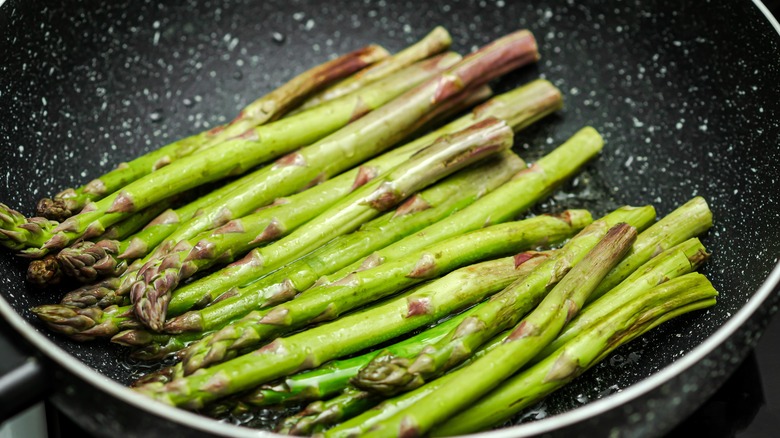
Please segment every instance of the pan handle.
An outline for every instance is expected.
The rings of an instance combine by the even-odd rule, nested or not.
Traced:
[[[29,346],[25,346],[18,343],[19,336],[14,334],[13,329],[9,327],[7,323],[0,318],[0,401],[0,424],[42,400],[48,394],[50,386],[46,371],[40,359],[31,354]]]

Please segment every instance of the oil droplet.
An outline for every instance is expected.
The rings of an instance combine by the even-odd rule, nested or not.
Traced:
[[[236,70],[232,75],[233,78],[237,80],[241,80],[243,77],[243,75],[241,71],[240,70]]]

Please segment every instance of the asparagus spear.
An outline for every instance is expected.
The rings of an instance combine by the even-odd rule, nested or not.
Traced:
[[[488,119],[467,129],[443,138],[417,153],[382,179],[367,184],[308,223],[275,243],[255,250],[243,260],[252,263],[261,274],[277,268],[322,245],[327,238],[351,232],[362,224],[403,200],[421,188],[480,159],[511,147],[514,133],[505,123],[496,119]],[[190,269],[174,254],[169,254],[160,265],[147,264],[137,273],[144,281],[135,283],[131,290],[131,299],[135,306],[135,313],[141,322],[156,331],[162,330],[171,290],[178,283],[177,272]]]
[[[578,263],[572,268],[535,309],[518,324],[502,344],[467,366],[453,372],[450,379],[435,391],[417,401],[414,409],[409,408],[403,409],[386,419],[377,423],[365,436],[419,436],[426,433],[436,424],[441,422],[488,392],[510,376],[526,363],[547,344],[552,341],[561,329],[578,311],[587,297],[604,277],[627,253],[636,235],[636,231],[632,226],[622,223],[610,228],[602,240]]]
[[[353,388],[348,388],[331,400],[313,402],[296,414],[285,418],[280,424],[276,431],[283,434],[301,436],[324,431],[325,427],[355,416],[376,405],[382,399],[374,394]]]
[[[191,331],[201,332],[215,329],[255,308],[259,308],[274,303],[280,303],[309,288],[323,275],[360,257],[385,244],[426,226],[469,204],[502,184],[525,163],[510,152],[501,156],[459,173],[415,195],[395,210],[365,224],[358,231],[338,237],[296,261],[228,297],[224,294],[216,303],[197,311],[192,311],[166,322],[165,330],[172,333]]]
[[[492,99],[465,116],[432,133],[410,143],[407,147],[416,149],[433,141],[441,135],[461,130],[477,122],[492,116],[504,120],[516,131],[561,107],[560,91],[547,81],[539,80]],[[219,272],[184,286],[174,292],[169,309],[170,315],[177,315],[191,308],[197,303],[206,303],[228,291],[235,287],[246,285],[258,277],[249,264],[235,264]],[[384,230],[373,234],[371,239],[377,239],[373,246],[368,245],[369,240],[365,241],[366,245],[360,251],[351,244],[338,252],[340,259],[330,256],[326,264],[318,262],[318,270],[312,274],[315,279],[332,272],[400,238],[418,230],[401,225],[396,222],[393,226],[393,233]],[[305,283],[292,277],[290,281],[298,291],[308,288],[312,282]],[[464,232],[476,228],[487,222],[487,214],[482,212],[482,222],[477,218],[469,223],[480,223],[472,228],[464,228]],[[561,178],[578,164],[575,162],[550,178]],[[506,198],[493,203],[508,209],[517,204],[506,202]],[[533,196],[520,202],[523,207],[529,205],[537,198]],[[238,291],[242,297],[249,294],[257,296],[256,291],[247,289],[246,293]],[[586,148],[585,159],[594,153],[592,148]],[[438,206],[436,201],[425,195],[423,199]],[[244,314],[257,305],[246,304]],[[293,272],[303,267],[299,262],[294,269],[287,270]],[[515,194],[504,189],[506,197]],[[202,328],[192,327],[185,330],[203,330]],[[517,213],[521,208],[516,207],[512,212]],[[405,215],[403,221],[407,223],[409,216]],[[505,213],[506,220],[513,215]],[[329,247],[341,246],[335,243]],[[515,186],[522,184],[518,181]]]
[[[107,229],[105,234],[111,233],[111,235],[96,242],[86,241],[79,242],[59,252],[56,256],[56,262],[65,274],[85,283],[91,282],[102,276],[118,276],[125,272],[128,265],[127,261],[115,258],[122,248],[120,238],[129,237],[136,231],[153,220],[170,207],[170,203],[163,201]],[[33,260],[28,271],[39,262],[51,256],[47,256],[40,260]]]
[[[431,430],[431,436],[448,436],[461,435],[479,431],[507,420],[518,412],[571,381],[597,363],[617,348],[664,322],[682,314],[714,305],[717,292],[703,274],[691,273],[662,284],[611,307],[611,311],[601,318],[595,319],[577,336],[567,341],[539,363],[506,381],[499,387],[462,412]],[[583,310],[583,316],[589,311]]]
[[[120,254],[120,258],[133,258],[142,255],[164,238],[169,237],[169,245],[161,244],[159,250],[162,254],[175,243],[171,235],[178,227],[177,223],[189,217],[187,234],[180,233],[177,237],[187,237],[201,227],[210,224],[220,224],[229,218],[222,207],[228,207],[218,201],[222,199],[239,204],[242,212],[250,205],[257,205],[291,192],[290,178],[296,177],[300,186],[310,177],[314,178],[318,168],[313,166],[300,167],[293,162],[291,166],[283,165],[262,169],[211,193],[173,213],[166,212],[149,228],[127,242],[126,249]],[[433,60],[405,69],[387,80],[359,90],[355,96],[349,95],[336,100],[365,106],[365,102],[375,102],[377,97],[383,97],[382,91],[390,84],[395,84],[389,88],[407,87],[422,75],[429,75],[456,60],[451,56],[446,56],[438,61]],[[127,293],[137,278],[134,272],[127,272],[122,281],[107,280],[94,287],[81,288],[68,295],[62,304],[78,305],[82,303],[100,302],[105,305],[120,304],[123,299],[118,296]],[[357,142],[365,137],[350,135],[356,132],[352,129],[341,134],[337,134],[319,143],[317,147],[306,148],[308,159],[331,164],[330,173],[338,170],[334,163],[348,163],[358,161],[371,152],[369,147],[357,154],[341,156],[338,140],[346,138],[346,146],[357,146]],[[446,108],[453,100],[457,102],[463,95],[457,95],[438,105]],[[331,108],[330,104],[301,114],[300,118],[320,110]],[[262,198],[240,205],[252,193]],[[205,213],[203,206],[211,207]],[[340,156],[327,158],[327,154]],[[0,220],[4,216],[0,208]]]
[[[417,195],[393,212],[389,212],[364,226],[357,232],[335,239],[313,253],[302,258],[286,268],[267,278],[281,278],[282,283],[287,278],[293,279],[297,278],[307,282],[305,287],[299,286],[301,291],[309,287],[319,276],[318,272],[327,269],[332,257],[327,253],[339,250],[344,255],[348,255],[353,251],[369,252],[371,247],[364,249],[372,241],[378,241],[380,245],[392,232],[401,233],[405,229],[417,229],[465,205],[504,182],[524,164],[516,155],[507,151],[479,165],[454,175]],[[157,357],[177,345],[166,340],[164,346],[150,346],[136,355],[144,358]],[[98,304],[96,301],[84,302],[87,297],[95,299],[94,295],[82,295],[72,292],[65,301],[69,308],[75,304],[81,306]],[[112,336],[118,333],[119,325],[114,325],[117,331],[102,331],[107,336]],[[418,209],[421,202],[431,207],[422,210]],[[214,307],[204,309],[205,314],[204,320],[209,321],[208,310]],[[68,333],[79,332],[71,327],[64,330]],[[108,302],[107,296],[99,298]],[[132,307],[124,306],[122,312]],[[172,321],[165,325],[167,330]],[[416,210],[410,206],[419,206]],[[106,288],[94,288],[98,291]],[[296,280],[295,284],[303,285]]]
[[[301,175],[287,175],[283,182],[286,187],[297,181],[300,188],[333,175],[394,144],[424,122],[423,116],[459,94],[463,90],[480,86],[503,73],[537,59],[535,42],[529,32],[519,32],[500,40],[471,55],[439,76],[410,91],[390,104],[322,141],[309,153],[299,152],[286,157],[290,164],[295,166]],[[212,205],[209,211],[192,220],[196,223],[180,228],[169,240],[176,242],[192,236],[192,232],[199,232],[227,211],[233,217],[242,216],[241,207],[248,211],[246,206],[262,204],[257,202],[248,202],[251,195],[242,190],[241,194],[228,196],[229,203],[220,206]],[[259,191],[254,187],[263,187],[267,180],[263,178],[252,185],[250,193]],[[331,144],[331,154],[323,153],[323,145]],[[355,148],[356,152],[346,153],[349,143]],[[349,165],[341,166],[346,157],[350,157]],[[322,168],[316,168],[312,163],[321,163]],[[301,168],[302,163],[306,163],[305,172]],[[354,143],[359,143],[361,148],[355,147]],[[495,70],[485,71],[495,66]]]
[[[356,96],[346,96],[295,116],[255,128],[241,136],[228,141],[218,148],[210,148],[174,162],[155,172],[126,185],[123,189],[86,207],[81,213],[67,219],[50,232],[45,227],[38,233],[23,233],[28,256],[36,256],[52,249],[59,249],[78,238],[88,238],[101,234],[105,227],[117,222],[137,210],[181,191],[230,175],[243,172],[259,163],[322,138],[414,86],[454,62],[457,55],[450,54],[422,62],[404,70],[402,78],[400,72],[390,78],[358,91]],[[289,193],[306,185],[318,175],[320,171],[306,173],[299,155],[294,153],[279,160],[274,168],[278,170],[275,174],[288,174],[288,185],[279,187]],[[354,136],[374,129],[371,120],[376,124],[378,118],[374,117],[363,123],[353,123],[345,130],[340,131],[339,138],[346,136],[355,142]],[[334,149],[335,141],[323,139],[315,149]],[[402,98],[389,107],[407,107],[413,104],[409,99]],[[417,104],[419,113],[412,111],[418,117],[432,106]],[[344,159],[333,161],[338,165]]]
[[[260,386],[254,391],[218,408],[220,411],[234,410],[235,404],[260,407],[307,401],[327,399],[348,387],[349,379],[355,375],[359,369],[379,354],[381,350],[376,350],[351,358],[329,362],[313,370],[296,374],[279,381]],[[472,310],[453,317],[418,334],[387,347],[381,351],[390,351],[399,356],[411,356],[417,353],[425,346],[439,339],[466,317]],[[536,265],[545,259],[545,257],[535,257],[524,269]]]
[[[542,216],[522,221],[496,225],[444,241],[375,268],[354,273],[337,282],[316,286],[302,293],[293,301],[263,310],[251,312],[242,319],[191,345],[182,353],[185,375],[205,366],[220,361],[235,354],[236,349],[248,347],[277,334],[314,322],[332,319],[346,311],[371,302],[426,279],[441,275],[463,265],[523,248],[532,248],[543,244],[561,241],[590,222],[590,216],[586,211],[574,210],[566,213],[567,220],[551,216]]]
[[[196,409],[215,399],[233,394],[299,371],[316,367],[321,363],[359,351],[435,321],[444,316],[478,302],[495,291],[504,287],[523,272],[523,263],[534,258],[519,257],[517,267],[514,256],[462,268],[388,302],[284,338],[280,338],[254,352],[167,383],[152,383],[136,388],[139,392],[169,404]]]
[[[65,294],[60,303],[63,305],[80,308],[93,307],[105,308],[114,305],[124,305],[126,297],[115,293],[122,282],[122,277],[110,277],[93,284],[83,286]]]
[[[132,308],[128,306],[120,307],[114,305],[102,309],[97,306],[82,308],[58,304],[52,304],[34,307],[30,310],[46,323],[49,328],[56,332],[64,334],[77,341],[88,341],[109,336],[121,330],[138,328],[142,326],[132,317]]]
[[[147,255],[151,249],[159,245],[178,228],[178,224],[185,222],[196,215],[204,213],[204,208],[223,198],[237,187],[244,186],[250,175],[214,191],[175,211],[169,210],[156,219],[141,231],[120,241],[129,234],[131,223],[147,224],[153,217],[143,216],[151,214],[154,210],[146,209],[143,215],[136,215],[111,227],[101,236],[102,240],[95,242],[85,241],[66,248],[57,255],[59,265],[52,263],[50,255],[39,261],[33,261],[29,270],[33,279],[44,277],[59,281],[60,266],[64,266],[68,274],[82,281],[92,281],[99,276],[115,276],[124,273],[128,265],[128,261]],[[452,99],[449,103],[451,108],[444,105],[433,113],[444,115],[452,111],[458,112],[488,98],[492,93],[489,87],[484,86],[460,98]],[[170,245],[159,249],[160,253],[168,253]],[[276,203],[285,202],[277,198]],[[87,294],[87,289],[79,292]]]
[[[610,272],[588,300],[593,301],[616,286],[639,267],[652,257],[695,236],[702,234],[712,226],[712,214],[704,198],[696,197],[679,207],[642,233],[638,237],[630,252],[623,261]]]
[[[427,346],[436,343],[459,325],[464,319],[469,318],[489,303],[485,302],[476,306],[419,335],[380,351],[376,350],[358,357],[341,361],[335,361],[331,363],[333,367],[338,367],[340,372],[332,373],[323,367],[288,378],[285,383],[290,382],[289,386],[279,385],[283,390],[289,388],[300,388],[299,383],[308,382],[307,374],[311,373],[317,380],[298,390],[321,389],[314,394],[318,399],[326,397],[336,391],[342,390],[341,394],[331,399],[312,403],[299,413],[283,420],[280,432],[295,434],[307,434],[322,432],[325,428],[360,414],[379,403],[383,398],[367,391],[361,391],[347,385],[347,381],[356,375],[360,368],[377,356],[414,357]],[[277,393],[262,388],[241,399],[243,404],[235,410],[247,409],[251,406],[263,406],[262,402],[281,402],[286,399],[279,399]],[[533,254],[533,257],[522,264],[523,273],[517,279],[530,275],[548,259],[548,255]],[[494,340],[471,357],[467,361],[495,347],[499,343]],[[524,255],[520,254],[516,256],[516,261],[529,257],[531,253]],[[434,335],[417,341],[417,337],[429,334]],[[504,339],[507,332],[495,338]],[[217,409],[225,410],[224,404]],[[325,380],[325,384],[321,384],[320,380]],[[339,364],[344,363],[343,369]],[[265,398],[266,394],[271,397]]]
[[[360,371],[352,383],[359,388],[387,396],[411,390],[420,386],[462,362],[483,344],[500,332],[514,326],[528,312],[535,308],[545,296],[550,287],[555,284],[592,249],[610,228],[623,221],[641,229],[648,225],[655,218],[652,207],[634,209],[620,209],[594,222],[573,238],[549,260],[528,276],[520,279],[495,296],[477,312],[468,318],[440,341],[427,347],[418,356],[411,358],[395,357],[388,353],[376,358]]]
[[[52,199],[45,198],[39,201],[37,208],[39,216],[59,221],[66,219],[80,210],[89,202],[97,200],[120,189],[129,183],[177,160],[241,134],[254,127],[275,120],[294,107],[313,92],[389,56],[386,50],[378,46],[370,45],[315,67],[297,76],[282,86],[248,105],[233,122],[183,139],[146,154],[127,163],[122,163],[114,170],[78,188],[69,188],[59,193]]]
[[[447,49],[451,43],[451,38],[447,30],[438,25],[427,35],[415,44],[358,72],[347,78],[325,89],[306,100],[300,107],[294,110],[292,114],[317,106],[323,102],[337,98],[385,77],[411,64],[429,57]]]
[[[334,281],[366,266],[373,266],[398,257],[444,239],[491,224],[499,223],[510,220],[529,208],[539,200],[545,198],[560,184],[575,174],[577,170],[595,156],[603,147],[603,140],[596,130],[590,127],[586,127],[577,132],[563,144],[533,164],[529,168],[518,173],[514,179],[467,208],[457,213],[446,220],[434,224],[387,247],[328,276],[326,281]]]
[[[613,309],[622,305],[629,305],[629,301],[645,290],[669,280],[689,273],[697,269],[709,256],[698,238],[692,238],[665,251],[644,264],[636,270],[617,286],[608,291],[609,297],[604,296],[593,302],[586,307],[588,311],[581,314],[568,323],[561,334],[536,357],[541,359],[552,354],[567,342],[580,334],[587,327],[593,324],[595,320],[605,317]]]

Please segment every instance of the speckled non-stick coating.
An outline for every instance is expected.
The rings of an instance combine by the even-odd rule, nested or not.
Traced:
[[[346,1],[324,2],[279,1],[171,2],[132,1],[51,3],[8,0],[0,10],[0,201],[30,215],[38,198],[98,176],[116,164],[175,139],[220,124],[233,117],[241,107],[307,67],[371,42],[395,51],[419,38],[436,25],[443,25],[454,35],[454,49],[464,53],[515,29],[530,28],[539,40],[542,61],[500,80],[495,90],[502,91],[537,77],[548,78],[564,92],[566,107],[560,114],[517,136],[516,150],[530,161],[548,151],[586,124],[596,127],[606,138],[604,153],[578,181],[538,209],[545,211],[584,206],[599,215],[618,205],[652,203],[662,215],[697,194],[706,197],[714,213],[715,226],[702,240],[713,255],[703,270],[721,293],[717,307],[670,323],[607,358],[603,363],[529,413],[525,418],[552,416],[628,387],[677,360],[717,330],[749,300],[776,264],[780,253],[779,138],[780,37],[751,1],[674,2],[620,1]],[[126,383],[130,374],[119,349],[106,344],[75,344],[44,331],[27,310],[32,305],[56,301],[62,290],[36,290],[23,285],[25,263],[4,250],[0,255],[0,291],[16,310],[60,346],[110,378]],[[764,323],[755,320],[752,332],[716,359],[738,362]],[[643,415],[632,420],[654,435],[679,419],[670,417],[655,429]],[[698,380],[693,404],[718,386],[706,387],[706,372]],[[681,406],[681,415],[693,407]]]

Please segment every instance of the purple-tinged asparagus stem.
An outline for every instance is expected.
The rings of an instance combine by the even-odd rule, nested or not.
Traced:
[[[287,375],[293,372],[316,367],[324,362],[359,351],[435,321],[448,314],[476,303],[512,282],[518,276],[526,273],[524,266],[535,258],[522,257],[520,265],[515,263],[514,256],[461,268],[439,279],[423,285],[388,302],[284,338],[280,338],[254,352],[164,384],[158,382],[140,386],[136,390],[162,402],[191,409],[197,409],[218,398],[228,396]]]
[[[556,337],[565,324],[574,317],[601,280],[627,253],[636,236],[636,230],[623,222],[610,228],[599,243],[578,263],[573,267],[534,310],[517,325],[503,343],[469,365],[452,372],[448,381],[428,395],[416,401],[414,408],[404,408],[390,417],[376,423],[365,437],[423,436],[433,427],[480,398],[513,374]]]
[[[594,155],[600,146],[600,137],[592,131],[577,136],[577,140],[537,167],[538,172],[518,179],[500,190],[505,193],[501,196],[493,196],[495,202],[482,205],[475,217],[469,220],[458,219],[457,223],[465,225],[453,231],[451,226],[442,239],[458,233],[473,230],[491,222],[496,223],[511,219],[554,187],[554,182],[563,179],[574,171],[579,163]],[[496,97],[474,109],[471,114],[466,115],[430,134],[420,138],[404,146],[416,148],[426,145],[442,135],[458,131],[490,116],[505,120],[517,132],[561,107],[561,93],[548,81],[538,80]],[[226,298],[224,294],[235,295],[237,301],[242,296],[256,293],[243,287],[259,279],[251,264],[237,264],[183,286],[174,291],[169,308],[169,316],[176,316],[197,305],[203,305],[219,297]],[[315,279],[341,269],[396,240],[382,240],[383,244],[365,248],[345,248],[337,260],[333,257],[328,258],[326,271],[318,267]],[[293,281],[296,290],[301,291],[310,286],[312,282],[300,280],[301,276],[295,275]],[[247,301],[243,308],[252,309],[258,306]],[[421,246],[436,242],[431,238],[426,240],[418,238],[424,242]],[[406,253],[415,249],[405,245],[406,250],[398,252]],[[394,232],[388,231],[384,235],[392,236]],[[562,164],[547,164],[548,160]],[[425,233],[426,236],[442,234]],[[324,266],[322,261],[314,266]],[[412,233],[420,229],[405,232]]]
[[[324,243],[329,239],[352,231],[362,224],[397,204],[421,188],[476,161],[511,147],[514,132],[503,122],[496,119],[488,119],[457,133],[444,137],[416,154],[392,171],[384,178],[367,184],[305,225],[273,244],[254,250],[252,261],[262,261],[258,269],[270,271],[301,256]],[[145,265],[138,273],[144,280],[133,285],[131,296],[139,320],[156,332],[163,328],[171,288],[178,283],[177,273],[183,269],[195,270],[181,263],[183,257],[175,258],[177,254],[170,254],[158,265]],[[192,252],[184,256],[189,259]]]
[[[251,128],[276,120],[298,104],[312,93],[388,56],[387,51],[378,46],[370,45],[317,66],[297,76],[283,85],[245,107],[234,121],[175,142],[146,154],[127,163],[121,163],[117,168],[79,188],[70,188],[62,191],[52,199],[44,198],[37,204],[38,215],[53,220],[62,221],[82,210],[90,202],[94,202],[120,189],[126,185],[181,158],[186,157],[244,133]]]

